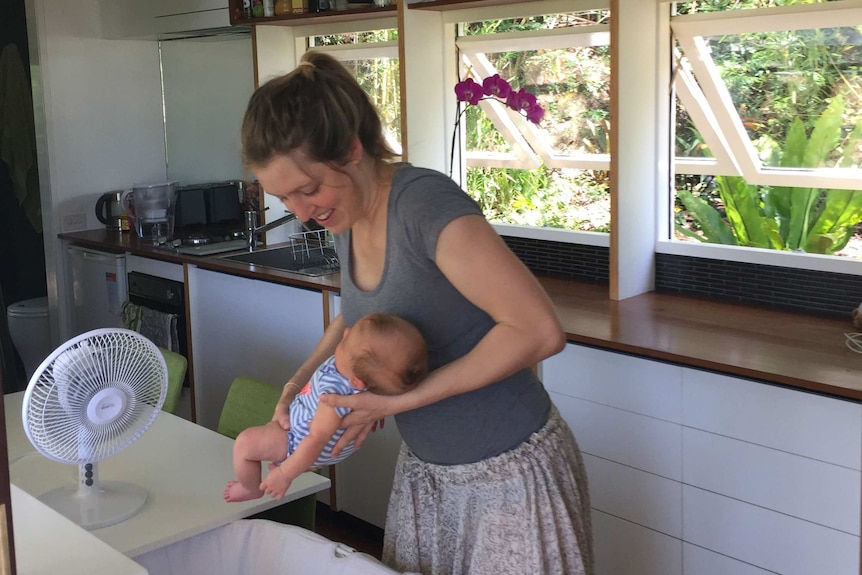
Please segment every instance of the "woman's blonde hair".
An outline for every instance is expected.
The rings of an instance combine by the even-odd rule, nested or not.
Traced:
[[[366,154],[376,160],[390,160],[396,155],[385,141],[380,118],[375,106],[350,72],[335,59],[324,53],[308,51],[302,57],[299,65],[289,73],[266,82],[253,93],[244,116],[241,135],[243,160],[246,166],[264,166],[278,155],[285,155],[300,148],[311,160],[336,166],[346,164],[355,139],[360,141]]]

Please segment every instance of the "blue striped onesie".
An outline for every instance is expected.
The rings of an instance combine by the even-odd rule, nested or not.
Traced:
[[[362,391],[351,386],[348,379],[336,370],[334,354],[322,364],[314,373],[311,380],[296,395],[290,406],[290,423],[291,427],[288,431],[288,455],[292,454],[302,439],[308,435],[313,418],[320,401],[320,396],[325,393],[344,395],[350,395]],[[331,452],[336,443],[343,433],[345,428],[339,428],[326,445],[312,467],[317,467],[329,465],[342,461],[354,452],[354,446],[352,442],[345,447],[336,459],[332,457]],[[351,411],[348,407],[339,407],[335,409],[341,419]]]

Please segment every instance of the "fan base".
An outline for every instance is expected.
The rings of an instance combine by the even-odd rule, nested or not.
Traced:
[[[80,526],[88,530],[95,530],[121,522],[135,515],[147,500],[147,490],[130,483],[115,481],[101,481],[97,487],[79,491],[76,487],[68,486],[57,488],[38,497],[45,504]]]

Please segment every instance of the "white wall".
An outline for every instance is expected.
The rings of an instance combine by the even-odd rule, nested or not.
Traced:
[[[161,43],[162,62],[165,97],[165,117],[168,165],[167,172],[169,180],[177,180],[181,185],[245,178],[241,161],[240,132],[244,112],[254,88],[254,74],[251,35],[246,34],[213,38],[174,40]]]
[[[34,89],[34,99],[50,311],[54,344],[59,344],[67,330],[66,318],[60,318],[59,307],[65,300],[64,277],[58,232],[100,227],[94,213],[95,201],[101,192],[130,187],[135,182],[164,180],[166,176],[164,136],[157,43],[150,41],[103,40],[97,0],[26,0]]]

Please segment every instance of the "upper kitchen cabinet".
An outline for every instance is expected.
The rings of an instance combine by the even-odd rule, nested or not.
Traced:
[[[407,6],[410,9],[431,10],[440,11],[478,7],[507,5],[509,4],[524,3],[524,0],[420,0],[412,1],[408,0]]]
[[[211,32],[231,26],[228,0],[99,0],[103,37],[111,39],[163,39],[173,37],[181,37],[204,31]]]
[[[278,9],[278,5],[285,0],[275,0],[276,7],[275,16],[269,17],[246,17],[243,8],[243,0],[229,0],[230,8],[230,24],[235,25],[263,24],[287,26],[300,26],[323,20],[327,22],[352,22],[370,19],[379,18],[389,12],[394,12],[398,9],[394,2],[387,6],[375,6],[369,2],[353,2],[347,3],[348,8],[340,10],[330,10],[319,12],[308,12],[286,13]],[[286,0],[288,4],[292,0]]]

